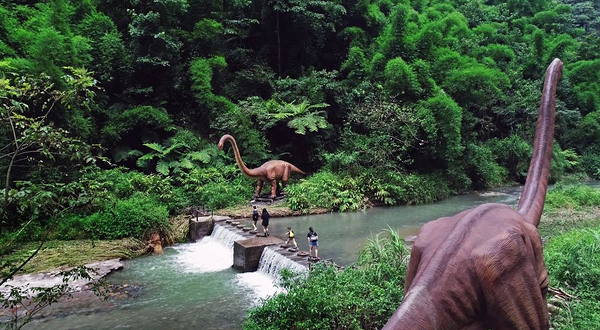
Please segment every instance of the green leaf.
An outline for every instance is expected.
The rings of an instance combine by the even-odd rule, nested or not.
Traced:
[[[211,157],[208,151],[210,149],[203,149],[205,150],[192,152],[187,154],[187,156],[190,160],[195,161],[199,161],[206,164],[210,162],[211,158]]]
[[[187,169],[191,169],[195,167],[191,160],[187,158],[183,158],[181,161],[180,166]]]
[[[164,150],[163,146],[157,143],[144,143],[144,147],[145,146],[153,150],[162,154],[165,154],[165,150]]]
[[[170,174],[169,173],[169,163],[161,160],[159,160],[156,166],[156,171],[161,174],[166,175]]]

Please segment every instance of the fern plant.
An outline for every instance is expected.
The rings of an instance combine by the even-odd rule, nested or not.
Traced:
[[[329,127],[325,111],[321,110],[330,106],[326,103],[310,104],[305,100],[297,104],[293,102],[289,103],[284,101],[279,101],[273,98],[265,101],[258,97],[251,97],[244,101],[240,102],[240,106],[255,114],[263,129],[268,129],[280,123],[284,123],[297,134],[304,135],[308,132],[315,132]]]
[[[171,173],[181,173],[182,171],[194,169],[210,163],[214,158],[218,156],[218,151],[214,145],[203,145],[200,140],[187,131],[180,131],[174,136],[168,139],[164,145],[155,142],[143,144],[151,151],[140,156],[136,162],[137,166],[141,168],[149,168],[154,166],[156,171],[163,175],[167,175]],[[129,154],[137,154],[133,150]]]

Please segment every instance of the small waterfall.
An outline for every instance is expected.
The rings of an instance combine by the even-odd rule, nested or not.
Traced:
[[[210,236],[213,240],[218,242],[222,244],[231,249],[233,249],[234,243],[237,240],[243,239],[244,237],[238,233],[227,229],[219,225],[215,225],[213,232]]]
[[[183,244],[173,247],[179,254],[176,259],[183,271],[200,273],[221,271],[230,268],[233,264],[233,245],[236,240],[243,239],[242,235],[218,225],[215,225],[213,232],[211,236],[206,236],[196,243],[187,244]]]
[[[266,247],[263,252],[260,259],[258,269],[257,271],[264,273],[268,275],[277,283],[280,278],[280,270],[286,268],[294,272],[301,274],[305,273],[309,270],[306,267],[290,259],[277,252],[271,247]]]
[[[263,250],[257,271],[239,274],[237,275],[238,283],[241,287],[251,288],[252,296],[254,296],[254,304],[259,304],[261,299],[265,299],[276,294],[283,292],[283,288],[276,286],[280,279],[280,270],[286,268],[294,272],[301,274],[307,274],[308,268],[288,258],[277,252],[271,247],[267,247]]]

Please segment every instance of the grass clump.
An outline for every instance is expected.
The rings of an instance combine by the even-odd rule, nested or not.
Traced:
[[[564,287],[580,299],[570,302],[566,310],[570,315],[564,324],[560,324],[559,329],[600,329],[600,224],[593,228],[576,229],[555,237],[548,242],[544,249],[544,256],[550,279],[550,285]]]
[[[145,244],[137,239],[128,238],[119,240],[105,240],[101,241],[85,240],[57,241],[49,241],[45,243],[41,249],[23,268],[19,273],[34,273],[53,270],[64,267],[74,267],[93,262],[107,260],[117,258],[128,259],[143,255]],[[35,250],[40,243],[35,242],[24,244],[11,253],[3,257],[7,261],[12,262],[2,265],[18,264],[27,259]],[[0,270],[0,276],[3,277],[10,273],[8,267]]]
[[[558,184],[548,193],[545,204],[545,208],[550,211],[562,208],[571,209],[581,209],[587,207],[600,206],[600,189],[595,188],[581,184],[569,185]]]

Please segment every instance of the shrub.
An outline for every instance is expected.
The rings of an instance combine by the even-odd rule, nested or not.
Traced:
[[[582,168],[587,174],[596,179],[600,179],[600,149],[597,153],[588,151],[583,154],[581,158],[581,164]]]
[[[83,215],[70,214],[64,216],[57,219],[57,227],[53,235],[54,239],[64,240],[81,239],[88,238],[94,234],[90,231],[92,227],[88,222],[93,219],[89,216]]]
[[[88,216],[73,215],[69,215],[59,220],[59,224],[56,233],[57,238],[68,239],[73,239],[87,237],[91,237],[99,239],[117,239],[127,237],[132,237],[143,239],[152,232],[157,230],[164,231],[168,225],[168,218],[169,214],[166,207],[158,202],[154,199],[138,192],[130,198],[123,200],[114,200],[114,202],[105,203],[105,208]]]
[[[403,284],[410,252],[404,245],[403,241],[396,232],[390,231],[389,236],[385,238],[376,237],[362,250],[357,265],[339,271],[331,265],[319,264],[312,268],[308,277],[290,279],[285,276],[282,284],[286,291],[267,300],[260,306],[251,310],[244,326],[245,330],[267,329],[380,329],[400,304],[403,293]]]
[[[360,186],[364,189],[367,196],[372,199],[388,205],[406,204],[410,205],[432,203],[449,196],[451,192],[448,186],[448,182],[441,175],[433,174],[405,174],[394,172],[388,172],[380,178],[367,173],[359,178]]]
[[[532,148],[530,144],[517,135],[512,135],[503,139],[494,138],[485,143],[500,165],[508,169],[510,178],[513,180],[520,182],[524,182],[527,175],[529,164],[531,158]]]
[[[213,167],[193,170],[188,174],[182,177],[181,180],[183,187],[190,195],[188,198],[192,201],[209,207],[213,209],[218,209],[237,205],[245,203],[252,195],[254,190],[253,183],[255,181],[245,177],[235,165],[217,168]]]
[[[466,154],[466,171],[471,179],[472,181],[473,188],[478,189],[497,186],[505,182],[507,175],[507,170],[503,167],[497,164],[494,160],[495,158],[489,148],[481,145],[469,144]]]
[[[577,209],[588,206],[600,206],[600,189],[595,188],[579,184],[580,185],[566,185],[558,184],[548,193],[545,204],[546,208],[550,210],[560,208],[566,208]]]
[[[331,210],[348,211],[360,209],[365,207],[365,198],[361,192],[357,180],[348,176],[342,176],[328,171],[324,171],[313,175],[307,179],[302,180],[296,184],[291,184],[286,188],[288,195],[288,201],[292,210],[302,210],[310,208],[326,208]]]

